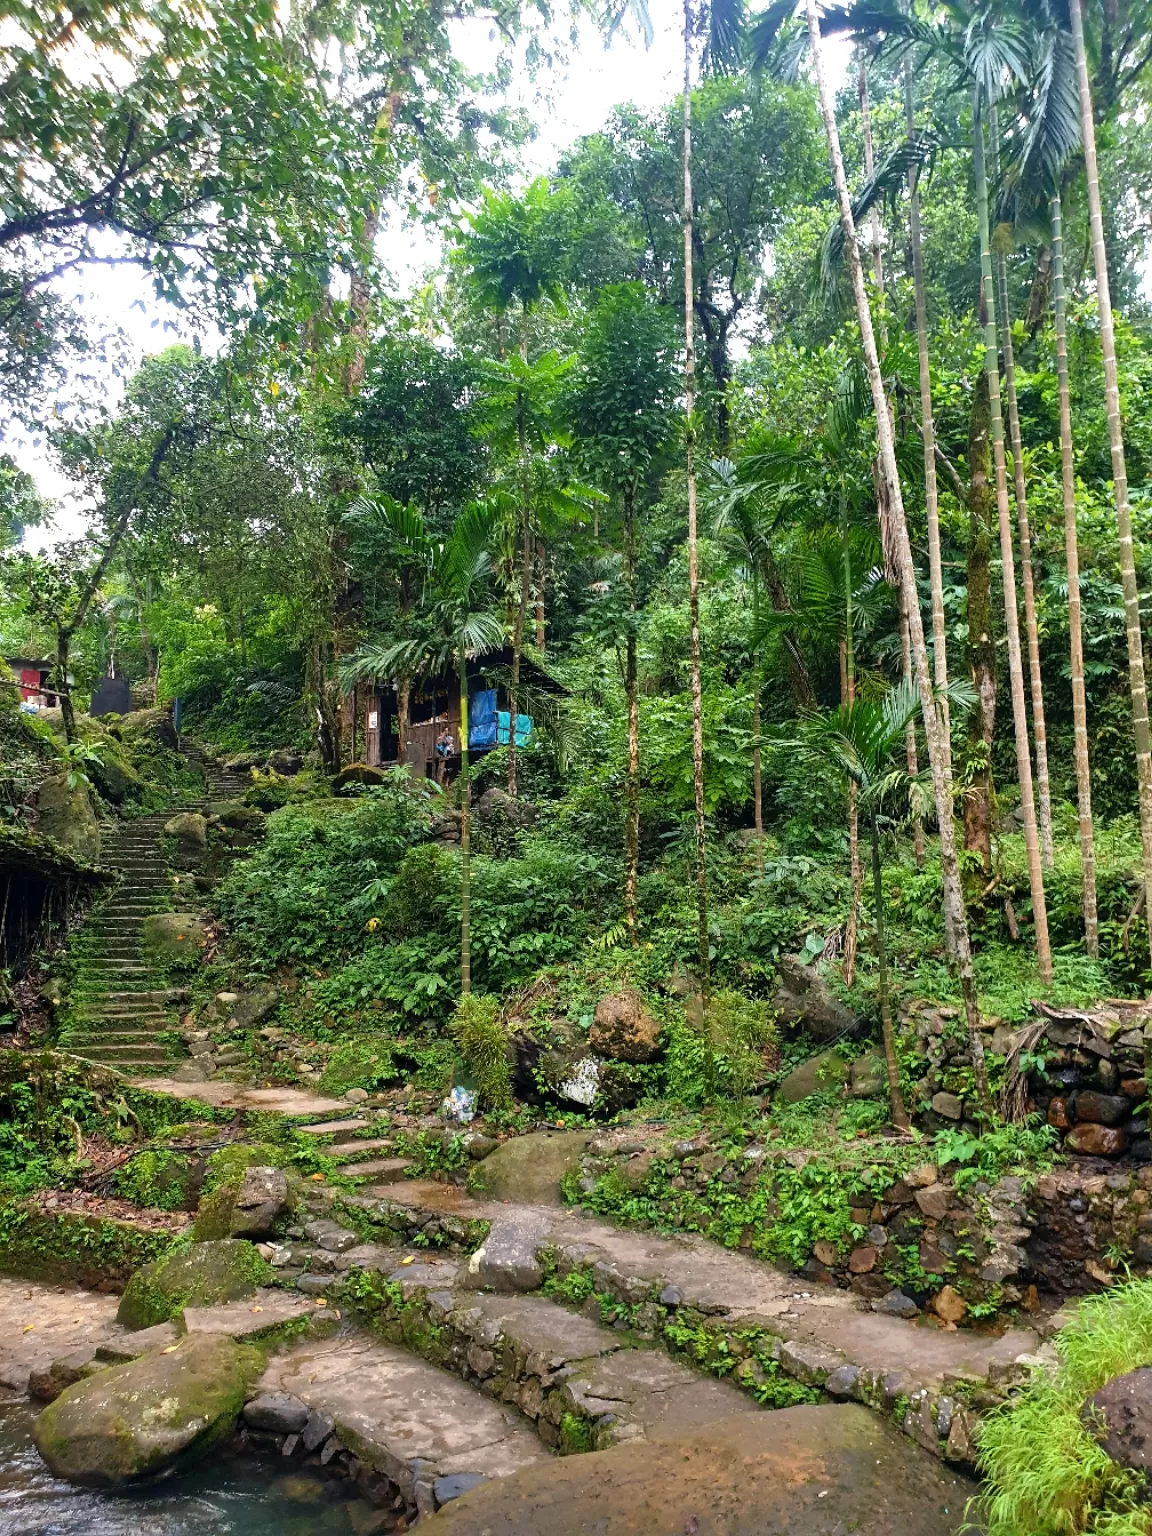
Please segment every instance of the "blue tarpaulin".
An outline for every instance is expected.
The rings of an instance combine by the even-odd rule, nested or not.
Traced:
[[[470,749],[490,748],[497,744],[497,701],[496,690],[480,690],[469,698],[469,730],[468,743]]]
[[[497,744],[504,745],[509,743],[511,715],[509,711],[498,711],[497,716],[497,731],[496,738]],[[526,744],[532,731],[533,721],[529,716],[518,714],[516,725],[516,746],[520,747]]]

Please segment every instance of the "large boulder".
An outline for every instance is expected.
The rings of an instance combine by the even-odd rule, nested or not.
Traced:
[[[96,749],[99,755],[99,761],[93,761],[88,768],[90,775],[103,796],[114,804],[119,804],[143,791],[143,781],[122,752],[107,737],[98,742]]]
[[[232,1239],[199,1242],[142,1267],[133,1274],[121,1298],[116,1322],[132,1331],[167,1321],[188,1306],[212,1306],[253,1296],[259,1286],[270,1280],[273,1272],[250,1243]]]
[[[381,785],[387,782],[386,771],[378,767],[360,762],[354,762],[342,769],[332,780],[332,792],[339,792],[352,785],[371,786]]]
[[[178,750],[179,741],[171,715],[167,708],[148,708],[135,711],[125,715],[119,720],[119,727],[122,737],[128,739],[133,737],[150,739],[159,745],[174,751]]]
[[[299,773],[303,765],[303,756],[298,750],[291,748],[278,748],[269,753],[267,760],[268,768],[278,774],[290,777]]]
[[[37,829],[40,834],[51,838],[75,857],[89,863],[99,863],[101,847],[100,829],[86,786],[78,781],[70,789],[67,774],[57,774],[43,780],[37,793]]]
[[[274,1012],[279,1002],[279,991],[275,986],[265,985],[237,995],[231,1005],[229,1016],[242,1028],[252,1028],[261,1023]]]
[[[497,786],[492,786],[481,795],[476,806],[477,817],[483,822],[508,825],[513,827],[527,829],[535,824],[539,816],[538,808],[533,804],[513,796]]]
[[[819,1043],[828,1042],[845,1035],[857,1035],[862,1023],[835,995],[817,969],[803,963],[796,955],[781,958],[779,966],[779,985],[772,1004],[783,1023],[800,1027]]]
[[[204,853],[207,845],[207,819],[198,812],[183,812],[171,818],[164,826],[164,835],[174,839],[181,854],[194,856]]]
[[[286,1176],[280,1168],[254,1166],[246,1169],[237,1194],[231,1216],[231,1233],[232,1237],[261,1238],[270,1235],[289,1209],[289,1192]]]
[[[811,1058],[789,1073],[777,1089],[776,1098],[783,1103],[797,1103],[819,1092],[842,1087],[849,1075],[849,1064],[837,1052],[830,1050]]]
[[[141,949],[149,960],[162,967],[195,964],[208,941],[208,927],[206,921],[198,915],[189,913],[162,913],[145,917],[141,929]]]
[[[113,1489],[166,1472],[204,1453],[232,1429],[243,1406],[246,1394],[263,1369],[263,1356],[257,1349],[238,1345],[223,1335],[198,1334],[186,1337],[176,1346],[97,1373],[65,1389],[35,1420],[32,1432],[39,1452],[53,1473],[70,1482]]]
[[[1152,1366],[1143,1366],[1115,1378],[1094,1394],[1085,1404],[1082,1415],[1086,1427],[1099,1441],[1106,1454],[1116,1463],[1148,1475],[1152,1470]]]
[[[529,1205],[560,1205],[560,1178],[579,1167],[581,1156],[590,1138],[591,1132],[557,1132],[545,1131],[510,1139],[472,1168],[468,1183],[469,1191],[477,1196]]]
[[[642,1063],[651,1061],[658,1054],[662,1025],[647,1008],[642,995],[633,988],[599,999],[588,1039],[589,1047],[599,1055],[626,1062]]]
[[[210,803],[207,809],[210,822],[230,830],[254,833],[262,831],[265,818],[263,811],[242,801],[217,801]]]

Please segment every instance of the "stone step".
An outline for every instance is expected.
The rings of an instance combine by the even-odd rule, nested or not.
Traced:
[[[354,1178],[371,1178],[380,1184],[390,1184],[402,1181],[413,1166],[412,1160],[404,1158],[380,1158],[363,1161],[342,1163],[340,1171],[343,1175]]]
[[[355,1160],[367,1153],[384,1149],[391,1150],[394,1144],[391,1138],[370,1138],[333,1144],[332,1146],[324,1149],[324,1155],[336,1160]]]
[[[550,1460],[533,1430],[518,1413],[404,1349],[356,1332],[320,1341],[306,1340],[275,1355],[254,1391],[259,1394],[286,1393],[301,1400],[317,1419],[331,1424],[335,1451],[346,1446],[359,1462],[388,1478],[397,1488],[410,1514],[427,1517],[473,1484],[527,1470]]]
[[[671,1434],[740,1414],[758,1412],[756,1404],[731,1384],[704,1376],[661,1350],[537,1295],[487,1294],[476,1288],[485,1281],[475,1270],[475,1258],[458,1263],[425,1254],[401,1264],[385,1277],[394,1291],[374,1322],[384,1337],[427,1356],[486,1393],[520,1409],[550,1448],[566,1451],[600,1449],[625,1440]],[[301,1288],[311,1289],[305,1275]]]
[[[323,1121],[319,1123],[299,1125],[297,1129],[303,1134],[319,1136],[365,1128],[370,1122],[360,1118],[345,1118],[347,1119]]]

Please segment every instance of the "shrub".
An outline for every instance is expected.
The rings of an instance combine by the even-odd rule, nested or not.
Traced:
[[[499,1000],[494,997],[471,994],[460,999],[452,1023],[452,1033],[485,1107],[491,1110],[508,1109],[512,1106],[511,1068],[508,1056],[509,1039],[507,1030],[501,1018]]]
[[[1081,1302],[1076,1317],[1055,1339],[1061,1363],[1054,1373],[1037,1373],[1021,1393],[982,1423],[978,1466],[987,1481],[987,1536],[1070,1536],[1089,1531],[1098,1536],[1143,1536],[1152,1530],[1143,1476],[1112,1461],[1081,1421],[1085,1401],[1114,1377],[1152,1362],[1152,1281],[1142,1280]]]
[[[320,1090],[325,1093],[341,1095],[353,1087],[371,1091],[393,1081],[399,1076],[391,1041],[378,1036],[346,1041],[338,1045],[329,1057],[318,1083]]]

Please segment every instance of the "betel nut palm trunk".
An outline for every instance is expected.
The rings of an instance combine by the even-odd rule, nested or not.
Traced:
[[[691,0],[684,0],[683,181],[683,240],[684,266],[686,458],[687,491],[693,769],[696,875],[698,899],[699,976],[706,1005],[708,992],[709,954],[704,789],[697,518],[697,492],[695,466],[695,357],[693,329],[694,305],[691,101],[693,24]]]
[[[1068,589],[1068,614],[1075,762],[1086,952],[1094,959],[1099,956],[1099,942],[1090,766],[1087,727],[1075,485],[1066,326],[1066,298],[1064,282],[1061,197],[1058,190],[1050,197],[1053,303],[1057,364],[1065,548]]]
[[[995,300],[993,285],[988,212],[988,188],[984,154],[982,100],[979,86],[973,88],[973,161],[981,252],[980,318],[984,339],[984,367],[988,382],[992,445],[999,532],[1011,702],[1026,855],[1032,900],[1037,964],[1041,979],[1048,984],[1053,978],[1042,867],[1034,798],[1017,605],[1014,552],[1008,493],[1003,419],[1001,407]]]
[[[1106,409],[1118,534],[1120,574],[1124,604],[1138,784],[1146,922],[1152,944],[1152,733],[1149,726],[1147,691],[1121,417],[1114,329],[1103,227],[1093,114],[1080,0],[1068,0],[1079,93],[1081,125],[1106,393]]]
[[[1033,572],[1031,532],[1015,376],[1015,368],[1011,321],[1008,303],[1007,261],[1002,244],[997,241],[996,270],[998,316],[1002,340],[1005,396],[1008,412],[1009,438],[1013,462],[1013,485],[1019,531],[1021,583],[1023,593],[1036,770],[1036,782],[1039,829],[1043,868],[1053,869],[1054,857],[1045,717]],[[989,114],[992,146],[998,162],[998,120],[994,105]]]
[[[843,165],[832,95],[824,72],[816,0],[805,0],[810,46],[843,231],[866,371],[873,401],[881,471],[888,495],[900,584],[907,604],[911,647],[932,776],[939,826],[943,901],[956,952],[956,968],[964,1002],[971,1062],[977,1094],[985,1114],[994,1115],[989,1086],[955,840],[951,777],[942,744],[916,588],[916,581],[893,437],[856,238],[855,223]]]

